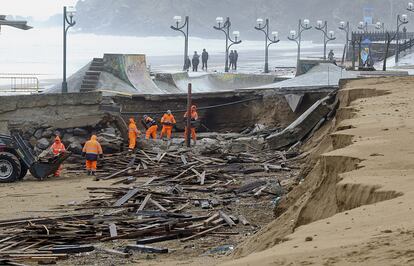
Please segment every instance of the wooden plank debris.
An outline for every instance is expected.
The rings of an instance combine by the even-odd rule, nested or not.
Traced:
[[[130,191],[117,201],[113,206],[117,207],[123,205],[125,203],[135,195],[138,193],[139,189],[140,188],[136,188],[131,190]]]
[[[125,248],[125,252],[133,251],[137,251],[145,253],[168,253],[168,248],[161,248],[144,245],[138,245],[140,244],[133,245],[135,244],[130,244]]]
[[[236,225],[232,219],[224,212],[223,211],[219,211],[220,217],[231,227],[236,226]]]

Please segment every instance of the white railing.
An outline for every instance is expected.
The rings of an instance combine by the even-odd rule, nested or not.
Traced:
[[[39,93],[39,80],[36,74],[9,73],[0,73],[0,93],[14,94],[14,93],[18,94],[22,93],[27,94]]]

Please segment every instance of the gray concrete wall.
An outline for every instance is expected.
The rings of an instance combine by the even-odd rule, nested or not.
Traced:
[[[84,126],[93,125],[99,122],[102,117],[103,113],[98,109],[102,99],[101,93],[70,93],[66,94],[45,94],[17,96],[0,96],[0,133],[8,133],[9,129],[16,128],[24,130],[29,128],[50,127],[63,129]]]
[[[311,106],[315,102],[328,94],[326,91],[306,93],[300,106],[296,112],[292,111],[287,102],[283,93],[278,93],[272,90],[263,90],[261,91],[225,92],[219,93],[205,93],[193,95],[193,103],[200,108],[230,103],[240,101],[244,102],[232,105],[224,106],[202,110],[199,110],[199,115],[204,127],[199,128],[200,131],[207,131],[207,128],[212,131],[224,132],[229,131],[236,132],[240,131],[257,123],[260,123],[275,127],[284,127],[288,125],[298,117]],[[163,113],[168,109],[172,110],[177,120],[177,126],[180,131],[184,128],[183,117],[186,106],[186,95],[179,94],[175,95],[137,96],[131,97],[114,97],[114,101],[122,108],[123,116],[126,120],[132,116],[140,120],[144,114],[148,114],[159,122]],[[255,100],[248,101],[250,98]],[[299,94],[303,94],[302,90]]]

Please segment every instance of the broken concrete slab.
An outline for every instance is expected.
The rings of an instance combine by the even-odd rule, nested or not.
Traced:
[[[297,112],[296,111],[301,103],[303,99],[304,95],[305,94],[289,94],[285,95],[285,98],[293,112]]]
[[[291,124],[282,131],[271,135],[266,138],[271,148],[275,149],[279,149],[295,143],[303,139],[321,120],[329,114],[333,107],[331,107],[329,101],[332,100],[333,95],[329,95],[318,101],[313,105]]]

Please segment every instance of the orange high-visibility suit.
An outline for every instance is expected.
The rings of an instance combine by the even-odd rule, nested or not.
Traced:
[[[176,124],[176,121],[174,116],[169,112],[169,113],[164,114],[161,120],[161,122],[163,125],[160,136],[161,140],[166,133],[168,139],[171,139],[172,131],[174,124]]]
[[[193,122],[197,121],[198,119],[197,107],[194,105],[192,105],[191,108],[191,121],[193,125]],[[190,129],[191,131],[191,137],[195,142],[197,138],[195,126],[191,125]],[[187,135],[188,129],[186,125],[184,135],[185,135],[185,139],[187,139]],[[187,111],[184,116],[184,118],[187,118]]]
[[[56,156],[57,156],[62,153],[65,153],[66,150],[64,145],[61,141],[60,137],[58,136],[56,136],[55,141],[52,145],[50,149],[51,149],[52,153]],[[54,175],[54,176],[59,177],[62,169],[62,165],[60,165],[58,169],[56,171]]]
[[[151,138],[152,138],[155,140],[157,137],[157,133],[158,127],[155,120],[148,116],[145,116],[143,120],[143,122],[145,126],[147,129],[146,134],[146,138],[147,140]]]
[[[89,175],[90,174],[95,175],[95,173],[97,169],[97,164],[98,156],[102,158],[103,154],[102,148],[100,144],[97,140],[97,136],[96,135],[92,135],[90,140],[86,142],[83,148],[82,152],[83,154],[86,158],[86,169]]]
[[[136,145],[136,140],[137,138],[141,133],[138,129],[135,122],[133,118],[130,118],[129,129],[129,149],[131,150],[135,149]]]

